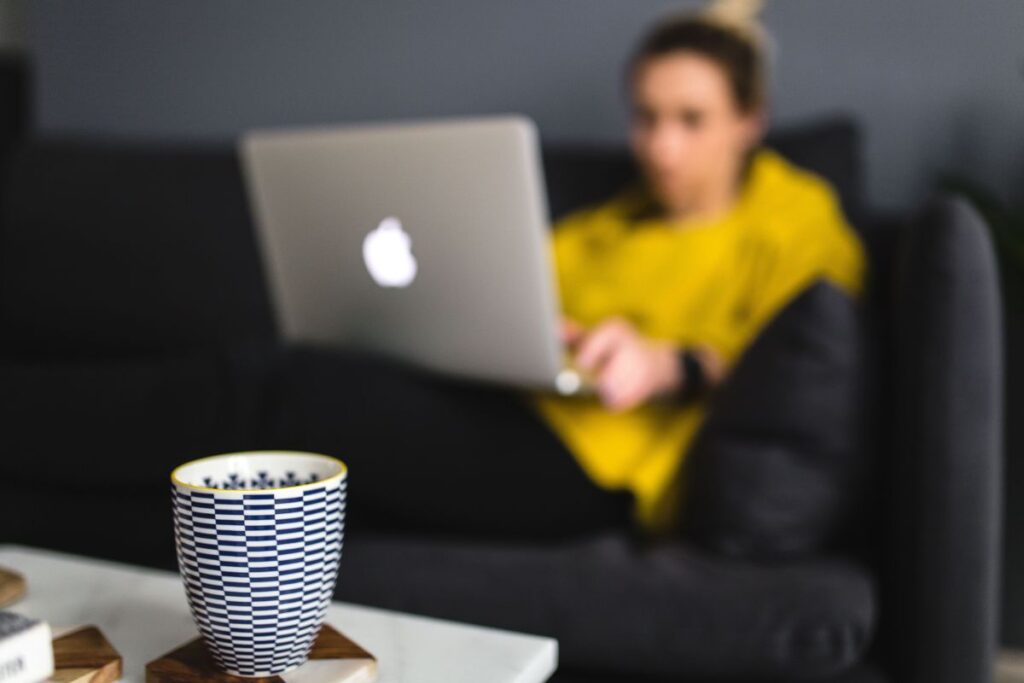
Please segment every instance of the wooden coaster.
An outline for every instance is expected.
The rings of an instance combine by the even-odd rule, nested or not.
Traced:
[[[208,653],[199,637],[151,662],[146,665],[146,683],[356,683],[370,683],[377,678],[377,667],[375,658],[361,647],[327,624],[323,624],[314,644],[308,662],[297,669],[279,676],[259,678],[237,677],[220,671]]]
[[[0,567],[0,608],[8,606],[16,602],[23,597],[26,591],[26,583],[23,577],[19,574],[13,571]]]
[[[122,673],[122,658],[96,626],[79,626],[81,627],[53,628],[54,673],[49,680],[58,683],[112,683],[120,678]]]

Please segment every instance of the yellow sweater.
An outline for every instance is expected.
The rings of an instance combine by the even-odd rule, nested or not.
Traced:
[[[685,346],[705,344],[717,349],[731,365],[762,328],[794,296],[822,276],[854,296],[861,290],[865,266],[861,245],[845,220],[834,192],[823,180],[794,166],[770,150],[760,150],[753,156],[740,197],[727,215],[711,221],[676,223],[643,212],[649,203],[641,189],[628,190],[602,205],[573,213],[554,227],[553,249],[564,315],[587,326],[617,315],[630,320],[643,334]],[[688,445],[704,417],[705,404],[654,401],[627,412],[611,413],[597,399],[539,395],[531,397],[539,412],[572,451],[584,471],[602,488],[632,490],[636,500],[635,517],[640,525],[653,533],[671,528],[678,511],[677,478]]]

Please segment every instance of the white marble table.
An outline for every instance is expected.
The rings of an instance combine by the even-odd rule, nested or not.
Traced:
[[[45,619],[53,625],[90,624],[98,625],[124,657],[124,682],[141,683],[145,680],[144,664],[198,635],[186,605],[183,586],[177,574],[135,567],[18,546],[0,545],[0,564],[24,574],[28,584],[28,596],[8,609],[33,617]],[[379,683],[542,683],[554,672],[557,662],[556,640],[334,602],[326,620],[375,655],[379,661]]]

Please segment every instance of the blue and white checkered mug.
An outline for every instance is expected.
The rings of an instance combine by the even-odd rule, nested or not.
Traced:
[[[179,466],[171,474],[177,556],[190,608],[203,640],[217,665],[229,674],[246,677],[273,677],[305,664],[334,591],[342,546],[348,468],[340,460],[323,455],[278,450],[224,454],[200,459]]]

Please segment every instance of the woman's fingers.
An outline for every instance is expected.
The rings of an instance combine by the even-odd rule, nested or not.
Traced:
[[[605,363],[598,378],[598,391],[605,406],[612,410],[627,410],[635,406],[645,398],[645,384],[647,380],[637,348],[624,343],[615,350]]]
[[[610,409],[618,411],[630,410],[648,401],[653,397],[663,392],[676,381],[663,359],[664,349],[641,338],[630,344],[624,346],[620,352],[607,363],[608,379],[608,392],[604,402]],[[668,356],[669,362],[676,364],[674,356]]]
[[[589,372],[597,372],[607,359],[631,334],[631,328],[624,321],[617,319],[611,319],[599,325],[583,337],[579,344],[575,362],[582,369]]]
[[[639,335],[628,321],[622,318],[610,318],[588,332],[567,320],[563,324],[563,334],[577,333],[575,364],[581,369],[595,375],[597,392],[605,406],[616,411],[632,409],[654,395],[678,384],[681,379],[674,349],[665,342],[652,342]]]
[[[607,408],[618,411],[630,410],[655,396],[677,391],[683,379],[681,375],[676,349],[667,342],[647,340],[637,335],[632,335],[619,345],[605,361],[598,376],[598,392]]]

